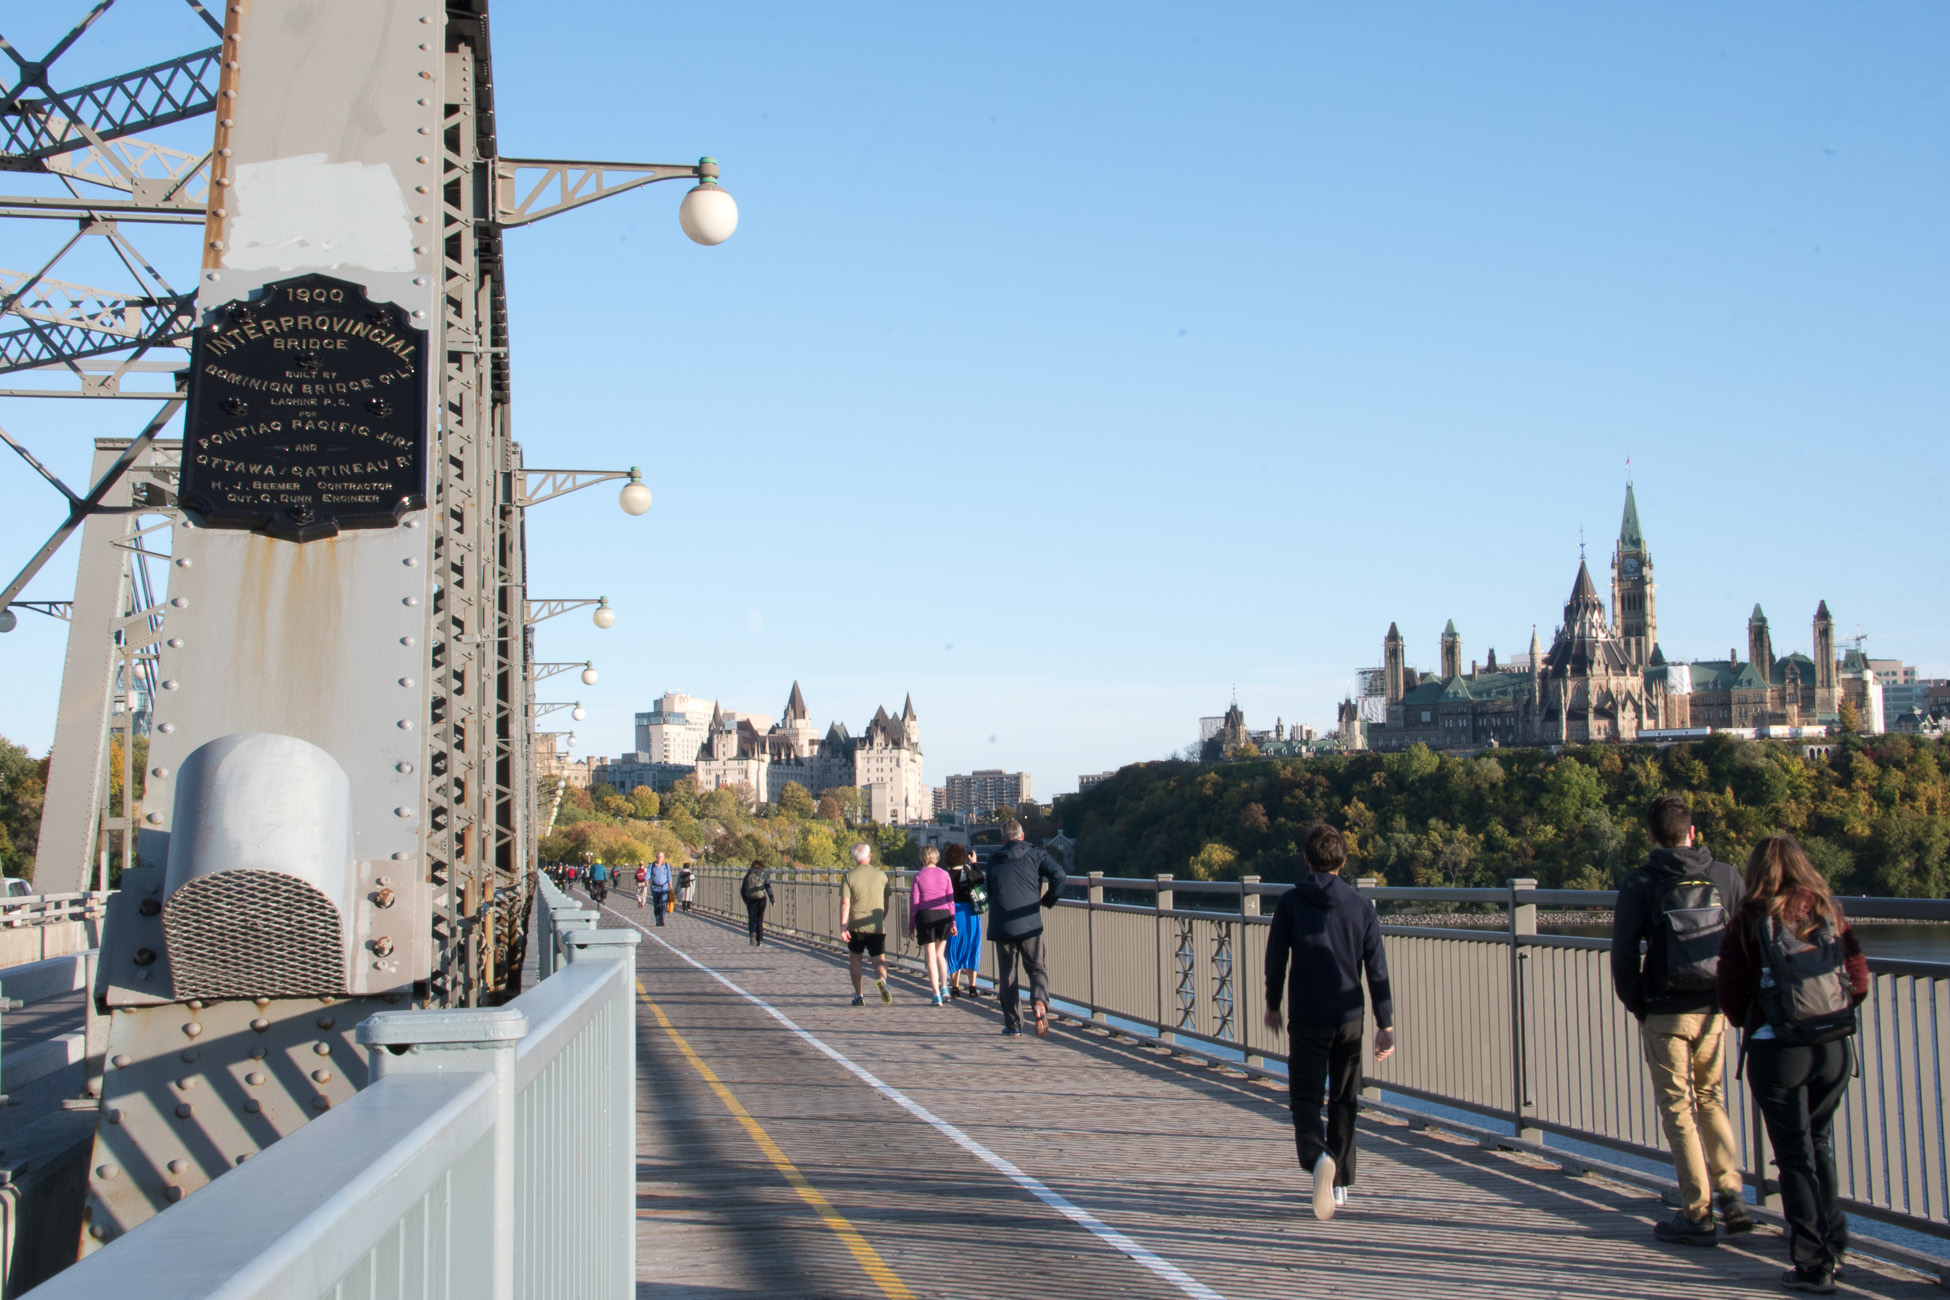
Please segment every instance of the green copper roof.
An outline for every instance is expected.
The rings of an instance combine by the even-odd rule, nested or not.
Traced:
[[[1637,511],[1633,487],[1628,482],[1619,538],[1620,550],[1643,550],[1644,543]]]
[[[1732,661],[1693,661],[1690,666],[1692,688],[1695,692],[1719,690],[1765,690],[1769,683],[1752,664]]]
[[[1458,635],[1453,619],[1449,619],[1443,632],[1445,636],[1454,636]]]

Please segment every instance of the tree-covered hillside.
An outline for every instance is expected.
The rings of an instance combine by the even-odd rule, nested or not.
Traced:
[[[1721,858],[1740,865],[1756,840],[1777,831],[1796,835],[1839,892],[1895,896],[1950,897],[1950,742],[1890,735],[1843,738],[1830,757],[1809,760],[1800,746],[1717,736],[1692,744],[1574,747],[1562,752],[1510,749],[1468,758],[1437,754],[1420,745],[1401,753],[1197,764],[1176,760],[1135,765],[1057,807],[1064,830],[1077,840],[1077,867],[1112,875],[1292,879],[1307,826],[1323,820],[1349,833],[1352,875],[1378,875],[1394,886],[1490,886],[1513,876],[1533,876],[1548,887],[1609,888],[1649,850],[1642,817],[1650,799],[1668,790],[1688,795],[1703,842]]]

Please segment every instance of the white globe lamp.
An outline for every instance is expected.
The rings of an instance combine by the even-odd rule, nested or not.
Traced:
[[[706,178],[685,195],[679,210],[680,225],[687,236],[699,245],[714,246],[727,240],[735,231],[738,220],[736,201],[717,184],[715,159],[707,158],[700,159],[700,172]]]
[[[574,733],[570,733],[566,739],[566,746],[570,748],[576,747],[578,743],[577,738]]]
[[[607,629],[614,625],[616,618],[615,611],[608,606],[606,597],[600,599],[599,605],[593,613],[592,620],[598,629]]]
[[[643,515],[652,507],[652,493],[641,481],[641,471],[633,466],[629,472],[629,481],[619,494],[619,505],[626,514],[634,517]]]
[[[585,685],[596,685],[598,678],[598,672],[592,667],[586,666],[581,675],[581,679]]]
[[[586,710],[579,704],[571,712],[572,719],[579,722],[585,720],[587,716]]]

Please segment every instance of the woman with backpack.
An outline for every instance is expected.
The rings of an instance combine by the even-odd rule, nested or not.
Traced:
[[[911,888],[909,914],[915,937],[921,949],[932,996],[930,1005],[945,1006],[949,972],[945,951],[948,939],[956,925],[953,879],[939,865],[942,855],[937,848],[929,846],[921,852],[922,867],[915,873]]]
[[[695,872],[688,863],[678,870],[678,890],[680,911],[692,912],[695,893]]]
[[[941,864],[952,880],[955,905],[954,929],[947,947],[948,991],[951,998],[964,997],[958,977],[966,973],[966,997],[978,997],[977,972],[981,953],[982,919],[987,907],[986,878],[966,847],[951,843],[942,853]]]
[[[1822,877],[1792,837],[1772,835],[1756,845],[1745,868],[1746,891],[1739,910],[1723,938],[1717,973],[1719,1003],[1731,1023],[1743,1026],[1743,1067],[1775,1153],[1792,1267],[1780,1280],[1787,1290],[1831,1295],[1848,1241],[1832,1146],[1833,1119],[1847,1087],[1857,1006],[1867,995],[1870,977],[1865,956]]]
[[[763,930],[765,912],[768,904],[774,900],[773,888],[762,860],[755,860],[741,882],[740,893],[748,911],[748,937],[752,946],[762,946],[764,937]]]

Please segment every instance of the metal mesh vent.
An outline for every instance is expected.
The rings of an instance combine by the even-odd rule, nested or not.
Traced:
[[[223,871],[191,881],[171,895],[162,918],[177,998],[239,998],[337,995],[346,991],[342,923],[337,908],[313,886],[293,876],[262,870],[240,869]]]

